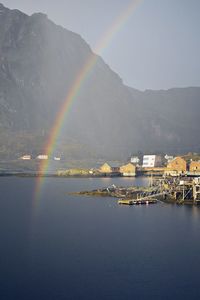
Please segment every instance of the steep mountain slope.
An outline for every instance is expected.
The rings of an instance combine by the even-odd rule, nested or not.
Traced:
[[[175,88],[168,90],[162,90],[158,91],[148,90],[144,92],[138,92],[131,88],[129,89],[133,96],[137,98],[137,108],[138,112],[142,117],[143,129],[149,137],[148,142],[145,148],[148,152],[147,146],[153,150],[153,144],[160,151],[182,152],[193,151],[200,151],[199,127],[200,123],[199,117],[200,101],[200,87],[189,87],[187,88]]]
[[[70,89],[92,52],[89,46],[80,36],[61,27],[56,25],[48,19],[46,15],[38,13],[28,16],[17,10],[9,10],[0,3],[0,138],[1,142],[0,149],[0,156],[8,155],[12,157],[21,153],[42,151],[49,133],[53,125],[57,113],[64,101]],[[200,139],[197,134],[199,123],[198,117],[200,93],[200,88],[176,89],[165,91],[151,91],[141,92],[124,86],[120,77],[109,68],[100,57],[96,56],[97,62],[86,79],[66,116],[64,126],[55,151],[72,158],[75,152],[77,157],[90,158],[93,152],[97,157],[125,158],[132,152],[140,150],[149,152],[156,151],[174,151],[178,149],[183,151],[189,148],[198,151]],[[13,136],[20,141],[20,147],[13,143]],[[73,150],[66,152],[66,146]],[[69,145],[76,145],[76,152],[74,146]],[[8,148],[13,150],[7,151]]]

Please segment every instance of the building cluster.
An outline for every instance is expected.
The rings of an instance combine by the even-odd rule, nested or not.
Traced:
[[[127,177],[132,177],[137,175],[143,170],[147,170],[161,167],[162,163],[162,159],[161,156],[157,155],[144,155],[142,160],[142,164],[141,165],[141,160],[138,156],[134,156],[130,158],[130,162],[123,164],[104,163],[103,165],[99,167],[98,171],[103,175],[108,176],[115,176],[119,175]]]
[[[183,156],[179,156],[175,157],[167,155],[143,155],[142,157],[136,156],[131,156],[130,161],[124,164],[106,162],[97,169],[92,169],[88,171],[90,175],[110,176],[118,176],[133,177],[139,175],[159,175],[172,176],[191,175],[200,176],[200,160],[197,159],[195,160],[187,155]],[[32,159],[40,161],[43,160],[49,160],[49,159],[60,162],[61,158],[56,156],[50,157],[45,154],[41,154],[33,158],[30,154],[20,157],[21,160],[32,160]],[[76,173],[82,173],[76,170]],[[85,174],[85,170],[81,171]],[[197,157],[200,159],[200,156]]]
[[[166,168],[165,169],[164,174],[167,175],[175,176],[186,175],[200,175],[200,161],[189,161],[189,162],[182,157],[175,157],[172,161],[168,163]]]
[[[200,160],[196,161],[190,160],[189,161],[183,157],[179,156],[175,157],[166,155],[163,157],[160,155],[143,155],[142,161],[136,156],[130,157],[130,162],[123,165],[113,164],[109,163],[105,163],[99,167],[98,171],[106,176],[113,176],[118,175],[130,177],[131,176],[150,174],[155,175],[177,176],[186,175],[200,175]]]
[[[50,159],[48,155],[44,154],[41,154],[35,157],[35,158],[30,155],[24,155],[18,159],[22,160],[30,160],[34,159],[39,160],[46,160]],[[58,161],[62,160],[61,159],[60,157],[53,157],[53,160]]]
[[[105,175],[114,176],[120,175],[128,177],[136,176],[136,165],[130,163],[123,165],[112,164],[108,163],[104,163],[98,170],[101,174],[107,176]]]

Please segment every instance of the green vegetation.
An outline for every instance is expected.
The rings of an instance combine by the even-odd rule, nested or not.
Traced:
[[[90,170],[84,169],[70,169],[68,170],[64,170],[58,171],[58,176],[86,176],[90,174],[89,171]]]

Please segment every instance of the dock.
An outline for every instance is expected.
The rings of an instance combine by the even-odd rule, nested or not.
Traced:
[[[162,202],[176,204],[196,205],[200,205],[200,178],[173,178],[159,178],[154,181],[151,186],[145,187],[130,186],[126,187],[118,187],[114,185],[103,188],[97,189],[90,191],[86,191],[71,193],[73,195],[96,196],[99,197],[106,197],[119,198],[118,203],[124,205],[131,205],[154,204],[158,202]]]

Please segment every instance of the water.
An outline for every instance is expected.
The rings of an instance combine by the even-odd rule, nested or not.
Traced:
[[[163,204],[144,206],[119,206],[116,200],[111,198],[80,197],[68,196],[67,192],[91,189],[112,184],[121,185],[142,185],[147,184],[147,179],[122,179],[118,178],[108,179],[65,179],[47,178],[42,198],[38,206],[33,205],[32,197],[36,180],[32,178],[12,178],[0,178],[0,279],[0,299],[57,300],[63,299],[72,300],[85,299],[89,300],[164,299],[200,299],[200,288],[199,284],[200,270],[200,207],[179,206]]]

